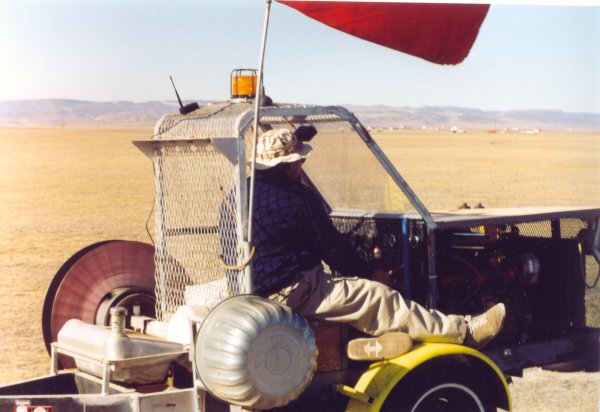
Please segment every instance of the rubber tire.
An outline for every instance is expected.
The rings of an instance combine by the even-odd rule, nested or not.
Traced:
[[[389,395],[380,410],[382,412],[436,412],[440,411],[451,412],[478,412],[497,411],[496,404],[489,393],[494,392],[488,389],[469,368],[455,365],[452,367],[427,369],[413,372],[399,382]]]

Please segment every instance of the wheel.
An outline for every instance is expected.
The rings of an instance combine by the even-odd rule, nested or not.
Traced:
[[[65,262],[56,274],[48,289],[43,307],[42,322],[43,332],[46,348],[50,349],[50,343],[56,341],[59,330],[69,319],[78,319],[91,324],[107,325],[109,308],[115,306],[126,307],[130,314],[134,306],[141,308],[140,314],[153,316],[155,303],[154,290],[155,285],[154,274],[154,247],[148,244],[132,241],[108,241],[94,244],[82,249]]]
[[[465,384],[457,382],[442,382],[421,393],[414,402],[410,410],[415,412],[422,411],[471,411],[484,412],[486,410],[482,396]]]
[[[92,244],[80,250],[69,258],[59,269],[54,276],[47,290],[43,306],[42,317],[42,329],[45,345],[49,354],[50,354],[50,345],[56,338],[55,334],[53,337],[51,322],[52,324],[52,313],[54,305],[54,301],[56,294],[64,279],[67,273],[76,262],[83,256],[89,252],[107,243],[111,242],[111,240],[103,241]]]
[[[427,369],[413,372],[399,382],[389,395],[380,411],[393,412],[428,412],[433,411],[442,412],[478,412],[497,411],[496,405],[485,386],[485,382],[481,382],[473,372],[465,367],[459,367],[455,364],[451,367]]]

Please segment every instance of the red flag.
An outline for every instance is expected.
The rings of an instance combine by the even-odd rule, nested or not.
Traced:
[[[458,64],[466,58],[477,36],[481,25],[489,9],[489,4],[421,3],[405,3],[387,0],[340,1],[324,0],[276,0],[293,8],[314,19],[351,35],[439,64]]]

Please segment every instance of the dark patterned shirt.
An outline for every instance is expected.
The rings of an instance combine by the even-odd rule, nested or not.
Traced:
[[[345,275],[366,276],[366,265],[352,247],[347,236],[341,233],[335,228],[318,196],[308,187],[298,182],[292,181],[278,170],[269,170],[256,173],[254,205],[253,243],[256,249],[252,260],[253,268],[255,293],[266,297],[293,282],[300,271],[312,269],[324,261],[333,269]]]

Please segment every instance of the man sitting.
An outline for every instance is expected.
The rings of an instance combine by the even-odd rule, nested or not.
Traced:
[[[354,341],[348,348],[348,354],[351,359],[375,360],[393,357],[410,350],[413,341],[456,343],[480,349],[494,338],[502,328],[505,317],[505,307],[501,302],[478,316],[447,315],[437,310],[428,310],[416,302],[404,299],[399,292],[388,286],[390,276],[382,270],[369,273],[369,268],[352,247],[348,237],[335,228],[318,196],[308,187],[301,183],[302,165],[312,151],[311,146],[298,140],[292,132],[286,129],[274,129],[261,135],[257,144],[254,205],[253,240],[255,251],[252,262],[253,266],[255,293],[288,305],[303,317],[345,323],[373,337]],[[323,262],[344,276],[334,276],[323,268]],[[379,352],[365,349],[375,346],[375,338],[382,347]]]

